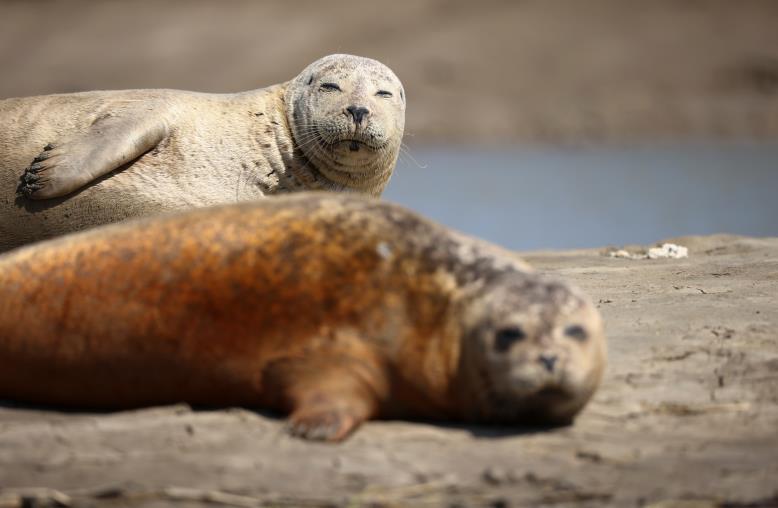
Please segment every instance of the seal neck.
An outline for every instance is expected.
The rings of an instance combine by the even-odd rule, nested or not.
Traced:
[[[253,113],[255,118],[250,129],[256,148],[267,165],[259,166],[260,171],[246,176],[239,186],[257,186],[262,195],[268,195],[311,190],[345,190],[327,181],[296,144],[287,114],[285,98],[288,82],[265,89],[244,93],[248,101],[265,103],[262,111]]]

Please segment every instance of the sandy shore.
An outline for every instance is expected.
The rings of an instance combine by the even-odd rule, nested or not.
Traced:
[[[405,83],[408,99],[407,142],[486,144],[548,142],[619,142],[688,139],[777,139],[778,123],[778,2],[767,0],[656,0],[524,1],[411,0],[371,5],[355,0],[333,2],[269,0],[265,1],[153,0],[118,1],[52,0],[21,1],[0,1],[0,97],[97,89],[166,87],[221,92],[252,89],[289,79],[315,58],[339,51],[375,57],[391,66]]]
[[[395,422],[371,422],[343,445],[308,444],[282,435],[280,420],[241,409],[197,411],[181,406],[108,414],[65,414],[53,411],[7,406],[0,407],[0,506],[40,506],[22,503],[21,493],[74,506],[161,506],[176,499],[178,506],[391,506],[426,503],[433,506],[603,506],[765,507],[778,505],[778,287],[778,240],[718,236],[674,239],[691,250],[688,260],[636,260],[608,258],[599,250],[529,253],[524,256],[538,267],[579,283],[599,303],[609,334],[610,367],[601,390],[573,427],[540,431]]]
[[[80,414],[0,404],[0,507],[67,506],[111,507],[174,506],[533,506],[778,507],[778,240],[719,236],[674,239],[691,250],[688,260],[613,260],[598,250],[524,253],[534,265],[578,283],[600,304],[609,334],[610,365],[603,387],[573,427],[551,430],[524,430],[373,421],[342,445],[310,444],[284,436],[280,419],[241,409],[203,411],[177,406],[108,414]],[[0,1],[0,97],[96,89],[164,87],[223,92],[256,88],[288,79],[313,59],[331,52],[350,52],[378,58],[391,66],[404,81],[408,95],[407,143],[506,144],[542,142],[643,142],[661,140],[777,139],[778,124],[778,2],[753,0],[672,1],[635,2],[626,0],[486,2],[411,0],[367,8],[356,0],[325,2],[159,0],[101,1]]]

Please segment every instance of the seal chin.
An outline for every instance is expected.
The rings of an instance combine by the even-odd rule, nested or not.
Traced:
[[[345,129],[329,129],[325,126],[316,126],[311,130],[316,143],[308,143],[308,151],[313,152],[314,158],[332,163],[337,158],[341,163],[353,159],[356,165],[362,166],[375,160],[386,147],[387,142],[374,135],[369,135],[358,132],[350,132]]]
[[[319,166],[319,170],[326,175],[330,176],[338,172],[343,172],[356,175],[365,174],[373,174],[376,170],[376,165],[380,165],[387,155],[388,146],[386,142],[381,143],[366,136],[361,136],[357,133],[347,133],[337,137],[320,136],[315,147],[309,149],[309,155]]]
[[[569,425],[582,406],[580,398],[577,394],[558,386],[546,386],[529,395],[520,398],[514,403],[517,410],[513,417],[513,423],[518,423],[530,425]]]
[[[545,386],[529,397],[531,404],[541,406],[554,405],[566,402],[576,398],[575,394],[559,386]]]
[[[583,406],[588,399],[575,386],[570,385],[559,379],[545,378],[541,376],[522,376],[512,375],[500,382],[495,379],[485,385],[482,391],[486,404],[481,406],[486,409],[483,416],[486,421],[512,425],[566,425],[572,422],[575,415]],[[503,388],[495,389],[498,385]]]
[[[339,142],[334,145],[331,153],[336,165],[348,167],[352,171],[360,172],[371,168],[385,157],[388,146],[367,142],[360,139],[348,138]]]

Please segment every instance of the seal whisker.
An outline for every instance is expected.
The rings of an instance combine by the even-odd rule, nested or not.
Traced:
[[[428,164],[422,164],[416,160],[416,159],[412,154],[410,148],[403,142],[400,147],[400,156],[406,156],[409,160],[415,164],[417,168],[422,169],[428,169]]]

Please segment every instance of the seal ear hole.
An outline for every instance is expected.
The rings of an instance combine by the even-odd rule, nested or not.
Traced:
[[[307,83],[307,85],[311,85],[313,83],[313,79],[314,81],[313,75],[311,75]]]
[[[571,325],[566,327],[564,331],[565,335],[577,341],[582,342],[586,341],[588,338],[588,334],[582,326],[578,325]]]
[[[512,345],[525,339],[526,335],[523,329],[517,326],[503,328],[498,330],[495,335],[494,346],[495,350],[502,353],[508,351]]]
[[[329,82],[325,82],[327,83],[322,83],[320,86],[320,90],[329,92],[338,91],[342,91],[338,84]]]

